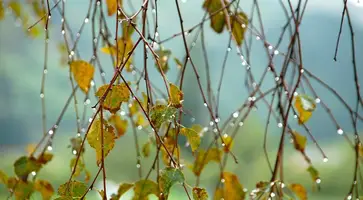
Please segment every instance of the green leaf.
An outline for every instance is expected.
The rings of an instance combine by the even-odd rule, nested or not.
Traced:
[[[295,108],[297,111],[299,115],[298,118],[298,122],[300,125],[303,124],[310,119],[311,116],[313,111],[315,110],[316,106],[314,99],[306,95],[304,95],[303,94],[295,97]]]
[[[150,153],[150,142],[146,142],[143,146],[142,148],[142,152],[144,157],[149,157]]]
[[[29,182],[25,182],[21,180],[18,180],[14,186],[10,188],[14,188],[14,195],[16,200],[20,200],[29,199],[31,195],[34,191],[34,188],[33,183]]]
[[[319,174],[318,170],[311,165],[310,165],[307,170],[309,173],[313,181],[316,182],[319,178]]]
[[[156,67],[159,72],[161,72],[160,70],[161,67],[161,70],[165,73],[167,73],[169,69],[168,61],[171,54],[171,51],[170,50],[166,50],[159,48],[161,49],[156,50],[155,52],[159,57],[159,61],[158,59],[160,67],[160,69],[159,67],[156,62]]]
[[[75,79],[81,90],[87,93],[90,87],[91,80],[93,79],[95,69],[94,66],[87,62],[83,60],[78,60],[70,63],[71,72],[72,72]]]
[[[101,163],[102,157],[102,148],[103,150],[103,154],[104,158],[106,157],[113,148],[115,144],[115,136],[113,132],[113,128],[107,127],[106,123],[107,123],[104,119],[103,123],[103,127],[101,127],[101,121],[98,117],[93,123],[87,136],[87,140],[91,147],[95,149],[96,153],[97,166]],[[102,143],[102,137],[101,128],[103,131],[103,146]]]
[[[184,96],[183,92],[175,85],[171,83],[169,83],[169,89],[170,95],[169,104],[173,107],[178,108],[182,107],[182,103],[184,100],[183,96]]]
[[[156,128],[160,128],[161,125],[165,122],[169,120],[174,116],[176,112],[176,108],[172,107],[169,107],[165,105],[156,105],[150,109],[150,117],[151,121],[154,125]]]
[[[296,131],[291,131],[291,133],[293,137],[293,141],[295,149],[299,151],[304,152],[305,150],[306,145],[307,141],[307,138],[304,136],[300,134]]]
[[[218,33],[222,33],[225,25],[225,17],[223,9],[222,9],[223,7],[220,0],[205,0],[204,4],[203,5],[203,9],[205,9],[209,14],[211,16],[210,25],[215,32]],[[216,14],[214,14],[214,13],[218,11],[220,11]],[[224,2],[227,4],[228,4],[228,2]],[[214,15],[212,16],[213,13]]]
[[[84,183],[80,182],[76,180],[72,180],[74,181],[69,182],[69,186],[67,189],[67,183],[62,184],[58,189],[58,195],[68,197],[79,198],[83,196],[86,192],[88,189],[87,185]]]
[[[290,184],[289,187],[291,191],[293,191],[300,200],[305,200],[309,199],[307,197],[307,192],[303,185],[299,184],[292,183],[294,184]]]
[[[107,110],[108,110],[112,113],[116,113],[120,108],[122,102],[128,102],[130,96],[130,92],[127,87],[124,83],[121,84],[112,86],[105,99],[104,100],[103,107]],[[100,98],[104,95],[106,91],[109,86],[109,84],[102,85],[104,86],[99,87],[96,93],[96,96]]]
[[[156,183],[150,180],[140,180],[135,183],[134,190],[134,198],[133,196],[132,200],[148,200],[148,196],[151,194],[158,196],[159,193],[158,186]]]
[[[168,167],[161,171],[159,178],[159,187],[160,191],[165,198],[166,200],[168,197],[170,189],[174,184],[178,183],[182,184],[185,180],[184,175],[181,171],[182,170],[170,167]]]
[[[195,130],[188,128],[182,128],[180,131],[181,134],[187,137],[187,139],[191,147],[192,151],[193,152],[198,149],[199,146],[201,142],[200,136],[198,134]]]
[[[183,67],[183,63],[177,58],[174,58],[174,60],[178,69],[181,69]]]
[[[193,199],[196,200],[208,200],[208,194],[206,190],[207,189],[195,187],[193,189]]]
[[[36,161],[34,157],[30,157],[30,158],[26,156],[23,156],[21,157],[15,161],[14,166],[15,174],[20,178],[29,174],[34,171],[36,172],[41,168],[41,164]]]
[[[6,185],[7,185],[8,181],[8,177],[6,173],[5,175],[5,171],[4,173],[1,169],[0,172],[0,183]]]
[[[231,16],[230,15],[230,19],[232,31],[235,41],[240,47],[243,41],[245,32],[247,29],[248,22],[248,18],[246,14],[242,12],[239,13]]]
[[[133,184],[125,183],[121,184],[119,185],[121,186],[119,186],[117,194],[114,194],[111,198],[111,200],[119,200],[123,194],[127,192],[128,190],[134,186]]]
[[[39,192],[41,193],[42,197],[43,200],[50,200],[54,193],[54,190],[52,186],[48,181],[44,180],[36,180],[34,184],[34,189]]]

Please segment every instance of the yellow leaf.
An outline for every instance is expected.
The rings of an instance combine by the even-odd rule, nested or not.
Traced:
[[[36,146],[36,144],[28,144],[26,147],[26,151],[29,157],[35,150]]]
[[[198,151],[197,155],[196,155],[193,167],[193,172],[196,176],[200,176],[201,173],[204,168],[210,161],[214,161],[218,162],[221,160],[222,154],[222,153],[219,149],[215,148],[210,148],[206,153],[206,151],[202,149]]]
[[[305,188],[300,184],[291,184],[290,183],[289,188],[296,194],[297,198],[298,196],[300,200],[307,200],[307,192]]]
[[[66,197],[73,197],[73,199],[78,199],[82,197],[88,189],[87,185],[86,184],[76,180],[74,180],[69,182],[67,182],[59,186],[58,191],[58,195]]]
[[[144,118],[143,113],[142,115],[139,111],[136,116],[136,118],[135,125],[138,126],[144,127],[148,125],[148,121]]]
[[[44,180],[36,180],[34,184],[34,189],[40,192],[42,196],[43,200],[50,200],[54,193],[54,190],[52,186],[48,181]]]
[[[112,113],[116,113],[120,108],[122,102],[128,102],[130,96],[130,92],[127,87],[124,83],[121,84],[112,86],[112,87],[107,94],[106,98],[104,100],[103,107],[107,110],[108,110]],[[96,95],[96,96],[100,98],[103,97],[106,91],[109,86],[110,85],[106,84],[98,88]]]
[[[231,136],[225,135],[223,137],[224,144],[223,149],[225,153],[226,151],[226,153],[230,151],[233,145],[233,140]]]
[[[131,104],[130,103],[131,107],[129,106],[130,115],[132,115],[132,116],[136,114],[139,110],[139,105],[137,101],[138,100],[133,100]]]
[[[307,170],[310,174],[311,177],[314,182],[316,182],[319,178],[319,173],[316,168],[314,168],[311,164]]]
[[[111,200],[119,200],[124,193],[128,191],[128,190],[134,186],[133,184],[125,183],[122,184],[121,183],[118,189],[117,194],[113,195],[111,198]]]
[[[182,103],[184,100],[183,96],[184,96],[183,92],[175,85],[171,83],[169,83],[169,87],[170,97],[169,102],[173,107],[178,108],[182,107]]]
[[[306,144],[307,142],[307,138],[304,136],[295,131],[291,131],[291,133],[293,137],[293,141],[295,149],[300,151],[303,152],[305,151]]]
[[[22,12],[22,8],[20,3],[18,1],[12,0],[13,1],[9,2],[8,7],[12,9],[14,16],[18,18],[19,17],[21,17]]]
[[[198,149],[199,145],[200,145],[201,141],[200,137],[197,132],[192,129],[188,128],[182,128],[180,131],[181,134],[187,137],[187,139],[191,147],[192,151],[193,152]]]
[[[2,184],[7,185],[8,181],[8,176],[5,174],[6,173],[1,170],[0,171],[0,184]]]
[[[154,105],[150,110],[150,117],[151,121],[156,128],[160,128],[160,127],[163,123],[172,119],[176,112],[176,108],[167,106],[165,105]]]
[[[5,17],[5,8],[4,10],[3,0],[0,0],[0,20],[3,20]]]
[[[153,194],[157,196],[159,195],[158,185],[154,182],[150,180],[140,180],[135,183],[134,190],[134,198],[133,196],[132,200],[148,200],[148,196],[151,194]]]
[[[122,0],[106,0],[107,9],[108,13],[108,16],[111,16],[116,13],[117,9],[117,4],[118,2],[121,7],[122,5]]]
[[[71,72],[73,73],[74,77],[80,88],[80,89],[86,93],[87,93],[90,87],[90,83],[94,75],[94,66],[87,62],[82,60],[78,60],[70,63]]]
[[[105,127],[101,127],[101,120],[100,119],[96,119],[93,123],[87,136],[87,140],[91,147],[95,149],[96,153],[97,166],[101,163],[102,157],[102,148],[103,150],[103,154],[104,158],[106,157],[113,148],[115,143],[115,136],[113,132],[110,132],[110,128],[106,128],[106,121],[103,121],[103,126]],[[103,146],[102,143],[101,128],[103,129]]]
[[[192,191],[193,191],[193,199],[196,200],[208,200],[208,195],[207,191],[203,188],[194,187]]]
[[[104,190],[97,190],[102,199],[106,199]]]
[[[158,180],[160,192],[161,199],[168,199],[168,197],[170,190],[173,185],[177,183],[181,184],[184,183],[185,179],[184,175],[181,170],[176,168],[170,167],[166,167],[165,169],[161,170],[160,175]]]
[[[225,199],[223,197],[224,195],[223,194],[224,192],[222,188],[217,188],[215,191],[213,200],[218,200]]]
[[[142,148],[142,152],[144,156],[145,157],[149,157],[150,153],[150,142],[146,142],[143,146]]]
[[[310,97],[306,95],[299,95],[295,97],[295,108],[297,111],[299,115],[298,118],[298,122],[300,125],[306,123],[304,122],[308,121],[316,107],[316,105],[313,99]]]
[[[224,199],[227,200],[234,200],[238,199],[241,200],[245,199],[246,192],[243,191],[243,187],[240,183],[237,176],[236,175],[229,172],[223,172],[222,178],[225,180],[224,185]]]
[[[101,51],[106,54],[110,54],[116,57],[117,56],[118,65],[119,65],[125,61],[128,56],[128,53],[132,50],[133,46],[132,38],[130,37],[122,37],[118,39],[117,40],[117,47],[116,45],[108,46],[101,48]],[[128,59],[128,60],[125,66],[125,67],[128,72],[131,72],[132,70],[131,66],[133,61],[132,56]],[[118,54],[117,52],[118,49]]]
[[[80,158],[78,161],[75,171],[76,172],[72,175],[75,177],[79,177],[81,173],[84,169],[85,167],[85,163],[84,165],[83,159]],[[72,158],[71,162],[70,163],[70,168],[72,172],[75,166],[76,162],[76,160],[78,158]]]
[[[179,151],[179,157],[181,153],[180,148],[173,136],[167,136],[169,137],[164,137],[163,141],[169,153],[176,157],[178,154]],[[160,149],[162,153],[162,159],[165,165],[168,166],[170,165],[170,157],[168,153],[167,152],[164,147],[161,147]],[[161,142],[157,141],[158,145],[160,145],[160,143]],[[173,132],[171,131],[169,130],[169,132]]]
[[[10,188],[15,188],[14,191],[14,195],[16,200],[20,200],[29,199],[31,195],[34,191],[34,187],[33,183],[29,182],[25,182],[21,180],[17,180],[13,178],[11,180],[12,184],[11,182],[12,187]]]
[[[240,47],[243,41],[245,32],[247,29],[248,22],[248,18],[246,14],[242,12],[239,13],[235,15],[231,16],[230,15],[230,19],[232,31],[235,41]]]
[[[53,156],[53,154],[45,152],[41,154],[37,161],[38,163],[42,164],[46,164],[52,160]]]
[[[121,119],[121,116],[117,115],[118,114],[114,114],[109,118],[109,122],[115,127],[117,132],[116,139],[124,135],[127,129],[128,125],[128,121],[124,119]]]

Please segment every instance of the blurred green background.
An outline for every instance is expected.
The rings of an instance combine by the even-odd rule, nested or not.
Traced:
[[[41,102],[39,97],[44,55],[44,41],[41,37],[37,39],[31,39],[26,36],[21,28],[17,26],[12,15],[8,11],[5,19],[0,24],[0,168],[10,175],[14,174],[12,164],[20,156],[26,154],[25,147],[29,144],[37,143],[42,136],[41,119]],[[350,54],[350,36],[346,25],[344,26],[337,63],[333,61],[334,50],[343,4],[338,0],[331,1],[315,0],[308,3],[300,32],[303,45],[303,58],[305,67],[324,80],[337,90],[350,105],[354,106],[355,92]],[[307,124],[330,160],[325,164],[320,154],[309,138],[307,152],[314,165],[319,170],[321,177],[321,192],[312,192],[312,180],[306,171],[307,165],[300,154],[294,150],[292,145],[286,143],[285,164],[284,170],[287,183],[302,183],[309,191],[309,199],[343,199],[348,192],[353,178],[354,160],[354,153],[342,136],[336,134],[336,128],[320,105]],[[256,182],[271,179],[263,153],[262,143],[267,110],[262,104],[251,115],[237,135],[233,151],[238,158],[239,163],[228,162],[227,170],[236,173],[244,187],[251,191],[255,186]],[[52,127],[71,91],[68,76],[68,68],[60,66],[60,56],[56,47],[62,40],[60,28],[61,16],[55,11],[51,20],[48,70],[45,91],[47,118],[47,127]],[[55,188],[69,179],[70,172],[69,162],[73,155],[68,146],[70,137],[76,136],[76,128],[73,104],[71,104],[62,120],[53,144],[54,159],[39,173],[39,177],[52,181]],[[128,133],[117,141],[115,148],[107,158],[108,194],[117,191],[118,184],[124,182],[133,182],[137,180],[136,155],[132,131]],[[244,86],[245,71],[232,46],[232,52],[228,58],[222,90],[221,105],[220,109],[222,122],[247,98],[248,94]],[[216,90],[221,68],[224,54],[227,48],[228,36],[226,32],[218,35],[211,31],[208,21],[205,25],[207,46],[211,71],[212,87]],[[196,84],[195,76],[188,66],[184,89],[185,97],[184,106],[193,112],[195,122],[207,127],[209,118]],[[260,2],[267,38],[270,43],[275,44],[285,22],[285,18],[278,1],[262,0]],[[158,0],[159,10],[159,33],[162,40],[180,31],[174,0]],[[357,54],[358,74],[363,76],[363,6],[357,0],[347,1],[355,29]],[[351,137],[352,126],[348,113],[335,97],[317,84],[312,83],[322,100],[328,104],[337,120],[347,134]],[[66,4],[68,22],[76,34],[87,12],[89,0],[68,0]],[[192,27],[203,16],[202,1],[180,0],[185,28]],[[251,59],[251,70],[258,78],[268,62],[261,42],[255,41]],[[215,186],[219,176],[219,169],[216,163],[210,163],[203,172],[201,178],[201,186],[207,188],[209,195],[213,196]],[[91,27],[90,23],[85,26],[78,46],[82,57],[88,59],[92,54]],[[268,147],[270,158],[275,158],[280,132],[273,120],[269,130]],[[197,40],[192,55],[204,85],[206,80],[200,41]],[[172,50],[173,55],[181,59],[184,54],[181,37],[178,37],[162,46]],[[94,157],[94,151],[86,145],[86,163],[93,176],[97,170]],[[181,186],[174,186],[170,199],[187,199]],[[152,70],[150,75],[154,83],[162,88],[162,80],[156,70]],[[142,159],[143,175],[149,170],[153,157]],[[168,73],[169,80],[175,80],[178,71],[174,63],[170,62],[171,69]],[[135,57],[135,67],[142,67],[142,51],[138,47]],[[194,160],[188,148],[183,148],[182,155],[185,161],[190,163]],[[184,173],[189,185],[194,185],[195,179],[189,169],[185,168]],[[248,15],[253,1],[241,1],[241,6]],[[8,193],[3,185],[0,185],[0,199],[6,199]],[[141,145],[147,140],[147,134],[143,131],[138,131]],[[100,55],[105,67],[111,63],[106,55]],[[91,191],[88,199],[100,199],[98,193]],[[186,126],[192,124],[190,116],[185,116],[183,122]],[[130,199],[132,195],[131,189],[122,199]],[[280,52],[286,52],[286,39],[281,47]],[[106,78],[111,78],[111,69],[106,69]],[[91,107],[96,101],[92,98],[88,113],[91,113]],[[276,57],[276,63],[282,62],[283,56]],[[273,81],[273,77],[269,77],[266,88]],[[82,101],[84,95],[78,92],[78,99]],[[188,36],[188,41],[192,41],[193,33]],[[96,83],[100,84],[100,78],[98,73]],[[101,189],[101,181],[95,186]],[[149,58],[149,64],[153,66],[153,61]],[[300,130],[296,122],[294,128]],[[358,128],[362,131],[362,122]],[[40,199],[39,195],[32,199]],[[135,7],[141,6],[135,2]],[[110,24],[115,23],[110,18]]]

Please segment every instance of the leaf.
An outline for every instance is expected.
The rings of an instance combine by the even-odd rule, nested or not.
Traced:
[[[160,128],[161,125],[165,122],[169,120],[173,117],[176,112],[176,110],[174,107],[170,107],[163,105],[156,105],[150,109],[150,117],[151,121],[156,128]]]
[[[223,138],[224,144],[223,148],[224,152],[228,153],[231,149],[233,145],[233,141],[232,137],[228,135],[224,135]]]
[[[5,171],[4,173],[1,169],[0,172],[0,183],[6,185],[7,185],[8,181],[8,177],[6,173],[5,175]]]
[[[75,177],[79,177],[81,173],[84,169],[85,167],[85,163],[84,165],[83,159],[80,158],[78,161],[75,171],[73,175]],[[76,163],[77,158],[75,157],[74,159],[73,157],[70,163],[70,168],[72,172],[74,168]]]
[[[143,115],[143,113],[142,115],[139,111],[136,116],[135,124],[136,126],[140,126],[144,127],[148,125],[148,121],[146,120],[145,119]]]
[[[238,199],[242,200],[245,199],[246,192],[243,191],[243,187],[240,183],[237,176],[236,175],[229,172],[223,172],[222,178],[225,180],[224,185],[224,199],[227,200],[233,200]]]
[[[73,200],[73,198],[68,196],[62,196],[55,199],[56,200]]]
[[[176,64],[178,69],[181,69],[183,67],[183,63],[177,58],[174,58],[174,60]]]
[[[290,184],[289,187],[296,195],[298,197],[299,197],[300,200],[305,200],[309,199],[307,197],[307,192],[305,188],[300,184]]]
[[[171,153],[174,157],[178,155],[178,152],[180,157],[181,155],[180,147],[176,142],[176,132],[174,128],[172,128],[168,131],[168,135],[163,138],[163,142],[169,153]],[[162,159],[164,163],[166,166],[170,166],[170,161],[171,159],[169,155],[164,147],[161,147],[162,157]],[[156,140],[158,146],[161,145],[160,142],[160,141]]]
[[[35,190],[40,192],[42,196],[43,200],[50,200],[54,193],[54,189],[50,183],[48,181],[44,180],[36,180],[34,184],[34,188]]]
[[[192,129],[188,128],[182,128],[180,131],[181,134],[187,137],[187,139],[191,147],[193,153],[194,152],[196,151],[194,150],[197,150],[201,142],[200,136],[199,136],[197,132]]]
[[[169,70],[169,68],[168,61],[171,54],[171,52],[170,50],[166,50],[159,48],[161,49],[156,50],[155,52],[159,57],[158,62],[159,60],[159,66],[158,65],[156,62],[156,67],[159,72],[161,72],[160,70],[161,67],[161,71],[162,69],[163,73],[167,73]],[[159,67],[160,66],[160,68]]]
[[[87,139],[87,140],[91,147],[95,149],[96,153],[97,166],[101,163],[102,157],[102,148],[103,150],[103,154],[104,158],[106,157],[113,148],[115,144],[115,136],[113,132],[110,132],[110,129],[108,128],[101,127],[101,120],[100,119],[96,119],[93,123],[88,134]],[[101,128],[103,129],[103,148],[102,145],[102,137]],[[104,121],[102,126],[106,126],[106,121]]]
[[[130,92],[127,87],[124,83],[121,84],[112,86],[103,102],[103,107],[107,110],[114,114],[115,113],[119,110],[122,102],[128,102],[130,96]],[[110,85],[106,84],[100,87],[99,87],[96,93],[96,96],[100,98],[104,95],[106,91],[109,86]]]
[[[149,157],[150,153],[150,142],[146,142],[143,146],[142,148],[142,152],[144,157]]]
[[[291,133],[293,137],[293,141],[295,149],[299,151],[304,152],[305,150],[306,145],[307,141],[307,138],[304,136],[300,134],[296,131],[291,131]]]
[[[210,24],[213,30],[217,33],[222,33],[225,25],[225,17],[224,13],[222,9],[223,8],[220,0],[205,0],[204,5],[203,3],[203,8],[208,12],[211,17]],[[219,13],[215,14],[214,13],[216,12],[219,11]],[[228,4],[228,2],[225,3]],[[211,15],[214,14],[213,16]]]
[[[208,195],[207,191],[203,188],[194,187],[192,191],[193,191],[193,199],[196,200],[208,200]]]
[[[118,39],[117,40],[117,47],[116,45],[106,46],[102,48],[101,49],[102,52],[106,54],[110,54],[116,57],[117,56],[118,65],[119,65],[125,61],[128,56],[128,53],[133,49],[133,45],[132,38],[128,36],[129,37],[122,37]],[[125,66],[125,67],[128,72],[131,72],[132,70],[131,65],[132,67],[132,60],[133,62],[132,55],[128,60]],[[117,52],[118,49],[118,54]],[[116,67],[116,62],[115,65]]]
[[[117,194],[113,195],[111,198],[111,200],[119,200],[124,193],[128,191],[128,190],[134,186],[133,184],[125,183],[122,184],[121,183],[118,189]]]
[[[26,151],[28,156],[30,156],[36,149],[36,144],[28,144],[26,147]]]
[[[125,119],[121,119],[121,116],[116,114],[112,114],[108,121],[115,127],[117,132],[115,140],[116,139],[117,139],[125,134],[128,126],[128,121]]]
[[[32,1],[32,7],[33,11],[35,14],[39,19],[43,18],[42,22],[44,26],[46,23],[46,18],[44,16],[46,15],[46,11],[44,6],[41,6],[40,2],[38,1]]]
[[[1,0],[0,3],[0,21],[4,19],[5,17],[5,11],[3,3],[3,1]]]
[[[242,12],[239,13],[231,16],[230,15],[230,19],[232,31],[235,41],[240,47],[243,41],[245,32],[247,29],[248,22],[248,18],[246,14]]]
[[[14,166],[15,174],[20,178],[29,174],[34,171],[36,172],[41,168],[41,164],[36,161],[34,157],[30,157],[30,158],[26,156],[23,156],[21,157],[15,161]]]
[[[15,17],[17,18],[21,17],[22,12],[22,8],[21,5],[18,1],[14,1],[14,0],[10,2],[9,1],[8,7],[9,5],[9,9],[10,7]]]
[[[137,101],[138,100],[133,100],[131,104],[129,104],[129,107],[130,115],[133,116],[139,111],[139,105]]]
[[[316,182],[319,178],[319,173],[316,168],[315,168],[311,165],[310,165],[307,170],[310,174],[311,177],[314,182]]]
[[[69,182],[69,186],[67,189],[67,186],[68,182],[65,183],[61,185],[60,186],[58,189],[58,195],[63,196],[69,197],[78,198],[82,197],[86,192],[88,189],[87,185],[84,183],[80,182],[76,180],[71,180],[73,181]]]
[[[184,100],[183,96],[184,96],[183,92],[175,85],[171,83],[169,83],[169,88],[170,96],[169,103],[170,103],[172,107],[178,108],[182,107],[182,103]]]
[[[53,157],[53,154],[45,152],[41,154],[37,161],[39,163],[44,165],[51,161]]]
[[[108,16],[111,16],[115,14],[117,10],[117,4],[118,2],[121,7],[122,5],[122,0],[106,0],[107,9],[108,13]]]
[[[29,198],[34,191],[34,188],[33,183],[29,182],[25,182],[21,180],[19,180],[14,183],[16,184],[11,187],[12,188],[14,189],[14,195],[16,200],[20,200],[29,199]]]
[[[180,171],[182,170],[170,167],[168,167],[161,171],[159,178],[159,188],[162,196],[164,196],[166,200],[167,199],[169,194],[170,189],[173,185],[177,183],[181,184],[185,181],[184,174]]]
[[[71,145],[67,146],[70,147],[71,147],[73,153],[75,150],[78,154],[80,151],[82,142],[82,138],[80,137],[74,137],[70,139]],[[83,146],[82,150],[81,154],[82,153],[86,150],[85,149]]]
[[[151,194],[158,196],[159,193],[158,186],[156,183],[150,180],[140,180],[136,182],[134,188],[134,198],[133,196],[132,200],[148,200],[148,196]]]
[[[97,190],[102,199],[106,199],[104,190]]]
[[[204,150],[203,149],[199,150],[193,165],[193,171],[196,176],[200,176],[201,173],[204,168],[210,161],[214,161],[218,162],[220,161],[222,156],[222,152],[218,149],[216,148],[212,148],[207,151],[207,152]]]
[[[224,199],[223,196],[223,192],[224,192],[222,188],[217,188],[215,191],[213,200],[219,200]]]
[[[71,72],[72,72],[75,79],[81,90],[87,93],[90,87],[90,83],[94,75],[95,68],[94,67],[94,66],[87,62],[83,60],[78,60],[70,63]]]
[[[300,125],[303,124],[310,119],[311,116],[316,107],[315,101],[310,97],[306,95],[299,95],[295,97],[295,108],[297,111],[299,115],[298,118],[298,122]]]

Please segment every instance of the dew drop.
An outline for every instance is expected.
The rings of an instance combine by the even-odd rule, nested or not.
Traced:
[[[238,112],[234,112],[233,115],[234,118],[236,118],[240,115],[239,114]]]
[[[216,118],[215,121],[216,123],[220,122],[220,118]]]
[[[304,69],[301,69],[300,72],[301,74],[304,73]]]
[[[52,146],[48,146],[47,149],[48,151],[52,151],[53,150]]]
[[[64,35],[65,34],[65,30],[61,30],[61,34]]]
[[[75,155],[78,153],[76,152],[78,151],[74,150],[71,152]]]
[[[296,115],[294,115],[295,120],[298,116]]]
[[[136,167],[139,168],[142,166],[139,164],[137,164]]]
[[[316,183],[319,184],[321,183],[321,179],[319,177],[317,180],[316,178]]]
[[[92,118],[89,118],[89,122],[91,123],[92,122]]]
[[[89,17],[85,18],[84,22],[87,23],[89,22],[89,18],[87,18]]]
[[[34,176],[37,174],[35,173],[37,172],[33,171],[30,173]]]
[[[159,33],[157,32],[155,32],[155,37],[158,37],[159,35]]]
[[[284,188],[285,186],[285,184],[283,183],[281,183],[281,188]]]
[[[352,199],[352,195],[350,195],[346,198],[349,200],[351,200]]]
[[[70,53],[70,55],[72,55],[73,56],[75,52],[72,50]]]
[[[299,93],[295,91],[294,94],[294,96],[297,96],[298,94]]]
[[[222,178],[221,181],[223,184],[225,181],[225,179]]]
[[[246,24],[242,24],[241,26],[242,28],[246,28]]]
[[[222,143],[223,148],[225,146],[227,145],[224,143]]]
[[[51,135],[55,132],[51,129],[51,130],[48,131],[48,134]]]
[[[223,136],[225,138],[229,137],[227,136],[229,135],[225,133]]]
[[[207,107],[207,103],[202,104],[206,107]]]
[[[280,80],[280,78],[279,77],[275,77],[275,80],[276,82]]]
[[[268,47],[269,50],[272,50],[273,48],[270,44]]]
[[[76,37],[80,37],[80,33],[78,31],[76,34]]]
[[[101,75],[102,76],[104,77],[105,76],[105,72],[102,72]]]
[[[320,98],[316,98],[315,101],[317,104],[321,102]]]
[[[231,47],[228,47],[227,50],[229,53],[231,51]]]
[[[280,128],[282,128],[283,124],[281,122],[276,125]]]
[[[273,197],[275,197],[275,193],[271,192],[270,196]]]
[[[213,120],[212,122],[211,120],[209,124],[211,125],[209,126],[211,126],[215,125],[214,124]]]
[[[243,67],[244,66],[247,64],[244,60],[242,63]]]
[[[256,40],[260,40],[261,38],[258,36],[256,36]]]
[[[141,130],[142,128],[142,126],[140,124],[137,128],[139,129],[137,130]]]
[[[91,86],[94,86],[95,84],[95,82],[93,80],[90,82]]]
[[[239,122],[239,124],[238,124],[240,127],[244,125],[244,123],[243,122]]]
[[[279,53],[278,49],[277,51],[276,49],[274,52],[275,55],[278,55]]]
[[[341,135],[345,132],[340,128],[338,130],[337,128],[337,132],[340,136]]]
[[[44,94],[42,92],[40,95],[40,98],[44,98]]]
[[[323,160],[323,162],[328,162],[328,158],[326,157],[324,157]]]

